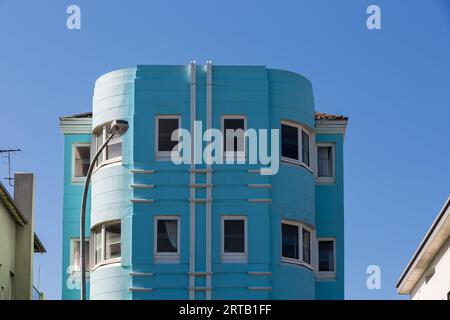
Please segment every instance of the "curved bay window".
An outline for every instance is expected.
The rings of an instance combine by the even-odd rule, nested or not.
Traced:
[[[307,129],[300,125],[291,122],[283,121],[281,124],[281,150],[282,160],[293,163],[300,164],[308,168],[311,168],[311,133]]]
[[[105,223],[98,226],[93,229],[93,248],[94,268],[100,265],[117,262],[120,262],[121,258],[121,225],[120,221],[114,221]]]
[[[104,164],[121,161],[122,159],[122,136],[118,135],[112,138],[109,142],[105,149],[101,153],[97,161],[97,166]],[[98,151],[102,145],[105,140],[109,137],[110,124],[107,124],[102,127],[96,131],[95,136],[95,150]]]

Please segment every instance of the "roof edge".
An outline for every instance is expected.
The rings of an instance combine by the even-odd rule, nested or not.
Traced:
[[[4,202],[5,206],[10,213],[14,218],[19,225],[23,226],[28,223],[27,219],[25,217],[18,208],[15,203],[8,191],[0,181],[0,199]]]
[[[46,253],[46,250],[42,242],[39,238],[35,232],[34,234],[34,252],[37,253]]]
[[[449,196],[443,206],[438,215],[433,222],[431,226],[428,230],[412,257],[407,266],[403,271],[399,279],[396,284],[396,288],[399,289],[408,274],[411,270],[417,259],[435,230],[445,215],[445,214],[450,207],[450,196]]]
[[[64,116],[59,118],[60,127],[62,134],[91,134],[92,130],[92,112],[86,112],[84,113],[76,114],[68,116]]]

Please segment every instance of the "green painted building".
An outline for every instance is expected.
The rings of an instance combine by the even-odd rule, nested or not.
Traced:
[[[6,300],[15,299],[19,300],[42,299],[44,295],[36,289],[33,284],[33,267],[34,253],[45,253],[45,249],[38,237],[34,232],[34,178],[33,174],[27,173],[15,173],[14,199],[5,187],[0,181],[0,300]]]

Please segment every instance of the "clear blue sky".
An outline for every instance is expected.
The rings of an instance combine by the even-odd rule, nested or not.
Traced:
[[[63,191],[63,138],[58,126],[58,117],[90,110],[94,79],[107,71],[139,64],[187,64],[192,58],[201,64],[211,58],[215,64],[253,64],[295,71],[308,77],[313,82],[317,110],[349,116],[345,156],[346,276],[346,297],[352,299],[396,299],[395,282],[450,192],[450,146],[449,133],[450,105],[450,2],[445,0],[390,0],[290,1],[232,0],[176,1],[170,0],[146,1],[80,0],[62,1],[42,0],[38,1],[0,0],[0,112],[1,125],[0,146],[20,146],[24,151],[13,157],[13,170],[34,172],[37,176],[36,229],[49,252],[36,261],[41,264],[41,288],[49,298],[60,298],[62,201]],[[382,31],[369,31],[366,27],[366,9],[369,4],[378,4],[382,11]],[[80,5],[82,14],[82,30],[66,30],[66,7],[71,4]],[[382,290],[366,289],[366,266],[378,264],[382,271]],[[0,164],[0,176],[7,175],[7,167]]]

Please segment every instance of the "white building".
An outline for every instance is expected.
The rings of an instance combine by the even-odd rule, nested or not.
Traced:
[[[416,251],[413,257],[403,272],[396,286],[399,294],[409,294],[412,300],[450,300],[450,196],[429,230]]]

